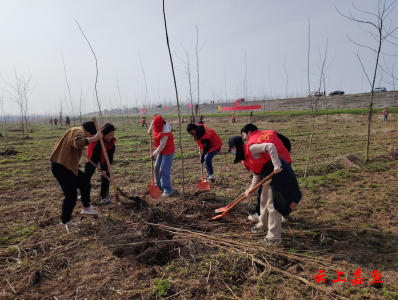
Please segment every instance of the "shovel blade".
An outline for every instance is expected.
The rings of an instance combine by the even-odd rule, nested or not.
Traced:
[[[210,186],[208,182],[198,182],[197,184],[199,189],[202,190],[210,190]]]
[[[223,212],[227,209],[228,209],[229,206],[224,206],[226,207],[220,207],[222,208],[215,209],[214,213],[217,214],[219,214]]]
[[[159,199],[161,197],[161,193],[159,187],[157,186],[149,185],[147,186],[150,193],[150,196],[155,199]]]
[[[225,214],[221,214],[214,217],[209,220],[210,221],[214,221],[222,219],[224,216],[227,216],[227,213],[223,213]]]

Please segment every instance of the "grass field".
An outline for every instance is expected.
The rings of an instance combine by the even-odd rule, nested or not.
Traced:
[[[373,119],[370,162],[364,163],[367,117],[358,111],[341,111],[317,116],[308,178],[303,178],[312,119],[309,113],[277,113],[256,115],[253,121],[261,130],[274,129],[291,139],[293,164],[303,195],[299,209],[291,214],[289,222],[283,224],[283,245],[276,247],[265,247],[260,236],[253,236],[249,230],[254,224],[247,219],[248,213],[254,211],[256,196],[241,204],[222,221],[209,223],[215,209],[232,201],[250,185],[250,174],[240,165],[233,165],[233,155],[227,152],[227,138],[240,134],[240,130],[248,121],[248,116],[238,115],[236,125],[230,124],[230,116],[205,115],[205,124],[217,131],[224,142],[223,150],[213,160],[217,182],[209,191],[199,191],[196,184],[200,179],[199,156],[196,145],[183,126],[182,137],[185,167],[185,200],[182,196],[182,172],[178,122],[174,116],[165,116],[174,129],[176,151],[172,171],[172,187],[180,193],[175,197],[155,200],[150,197],[147,188],[150,182],[149,136],[137,119],[109,118],[116,126],[117,149],[113,168],[117,185],[130,196],[108,206],[102,205],[99,198],[100,177],[98,173],[93,176],[92,200],[101,213],[98,217],[80,215],[81,203],[77,204],[72,218],[78,225],[69,232],[59,224],[63,195],[51,173],[49,157],[58,138],[67,129],[37,122],[32,124],[31,139],[21,140],[17,124],[11,124],[8,145],[16,154],[4,153],[4,137],[0,142],[0,299],[267,299],[398,299],[398,142],[397,112],[390,110],[389,122],[384,124],[379,113]],[[381,274],[382,286],[370,287],[375,268]],[[354,287],[351,282],[358,267],[361,271],[362,283]],[[325,282],[316,283],[314,278],[320,269],[325,271]],[[339,277],[347,282],[335,282],[338,270],[345,273]]]

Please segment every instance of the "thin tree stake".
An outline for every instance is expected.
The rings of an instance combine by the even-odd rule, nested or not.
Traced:
[[[167,44],[172,70],[173,76],[176,95],[177,105],[178,114],[179,128],[179,144],[181,156],[182,178],[182,195],[184,202],[185,200],[185,186],[184,165],[184,161],[182,145],[182,136],[181,117],[180,108],[178,94],[174,68],[171,52],[169,42],[166,19],[165,8],[165,1],[163,0],[163,11],[165,30]]]

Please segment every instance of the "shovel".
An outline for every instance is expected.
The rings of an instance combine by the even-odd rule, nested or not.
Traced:
[[[150,196],[154,198],[155,199],[159,199],[161,196],[161,192],[158,186],[155,186],[154,181],[154,165],[153,158],[151,158],[151,185],[149,185],[147,186],[150,193]],[[152,155],[152,139],[150,135],[150,152]]]
[[[227,205],[227,206],[216,209],[215,209],[214,213],[217,214],[219,214],[223,212],[231,206],[243,196],[245,194],[241,194],[238,198],[234,199],[232,202]]]
[[[208,182],[204,182],[203,165],[203,163],[201,163],[201,182],[198,182],[197,184],[199,189],[202,190],[210,190],[210,186]]]
[[[210,219],[210,221],[218,220],[222,218],[227,215],[229,211],[233,209],[236,205],[245,199],[246,199],[246,195],[243,195],[243,196],[236,200],[226,207],[224,208],[226,208],[222,213],[222,214],[216,216]],[[250,196],[254,191],[255,191],[263,184],[274,176],[275,172],[272,172],[271,174],[266,177],[262,180],[248,192]]]

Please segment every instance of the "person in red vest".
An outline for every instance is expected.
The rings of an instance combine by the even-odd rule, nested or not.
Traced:
[[[58,121],[55,117],[54,119],[54,123],[57,127],[57,123]]]
[[[383,121],[386,122],[388,122],[388,115],[389,113],[386,107],[382,112],[383,117]]]
[[[170,124],[165,122],[161,115],[154,116],[154,118],[150,126],[148,132],[151,136],[153,130],[154,142],[156,149],[149,157],[153,160],[156,156],[155,169],[155,178],[157,186],[163,191],[162,197],[169,197],[173,192],[171,181],[171,170],[175,149],[174,140]]]
[[[142,123],[142,127],[146,126],[147,128],[147,125],[145,117],[143,117],[141,123]]]
[[[233,124],[235,124],[236,120],[234,115],[233,113],[231,117],[232,123]]]
[[[97,168],[88,160],[91,160],[96,166],[99,162],[102,171],[101,174],[104,175],[106,174],[109,178],[110,176],[107,163],[105,157],[103,153],[102,148],[100,141],[95,142],[88,145],[87,150],[87,159],[84,172],[87,177],[91,180],[92,176]],[[110,123],[106,123],[100,130],[103,134],[103,140],[110,164],[112,164],[115,151],[115,146],[116,142],[115,135],[115,127]],[[100,189],[101,202],[105,204],[111,204],[111,200],[108,196],[109,192],[109,180],[103,176],[101,176],[101,191]]]
[[[287,219],[291,211],[295,209],[302,196],[298,184],[297,179],[290,165],[291,160],[289,152],[287,148],[274,130],[260,131],[254,124],[247,124],[241,131],[243,138],[248,142],[245,146],[242,137],[236,136],[229,139],[229,148],[231,152],[235,154],[235,158],[234,163],[242,162],[245,167],[253,173],[253,179],[251,185],[245,194],[249,195],[248,191],[274,170],[276,174],[262,186],[259,221],[250,231],[255,234],[268,232],[263,242],[268,245],[280,244],[282,241],[281,236],[282,216]]]
[[[221,150],[222,141],[218,134],[212,129],[208,127],[201,124],[188,124],[187,129],[188,133],[195,139],[201,150],[201,163],[204,163],[208,174],[208,178],[211,183],[215,183],[215,179],[214,172],[212,164],[212,160],[214,156]]]

